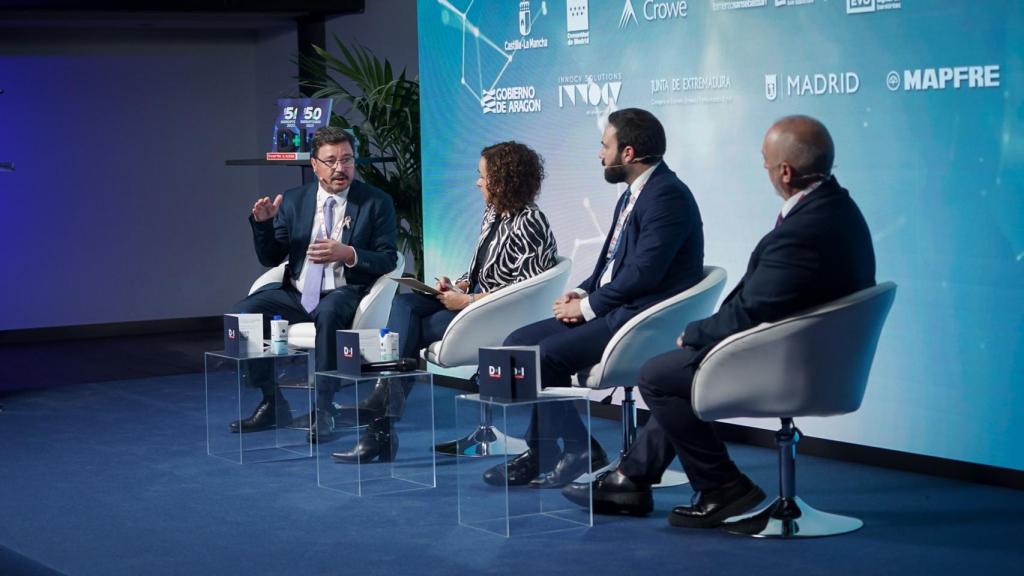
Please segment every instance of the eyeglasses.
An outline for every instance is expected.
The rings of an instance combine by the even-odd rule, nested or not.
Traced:
[[[354,165],[356,160],[354,156],[344,156],[340,158],[324,160],[314,156],[314,158],[322,164],[332,169],[337,166],[346,168]]]

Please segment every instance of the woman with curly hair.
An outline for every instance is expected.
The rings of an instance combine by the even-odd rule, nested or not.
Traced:
[[[467,271],[453,283],[446,277],[441,277],[435,287],[440,293],[435,296],[416,293],[399,294],[393,301],[387,328],[399,334],[401,358],[417,357],[420,349],[441,338],[447,327],[459,312],[474,303],[507,286],[530,278],[554,266],[557,254],[556,242],[546,217],[535,204],[545,174],[542,159],[534,150],[521,143],[508,141],[483,148],[479,161],[477,185],[486,205],[474,255]],[[389,459],[397,448],[397,441],[390,430],[389,419],[399,415],[387,414],[374,421],[352,451],[332,455],[342,462],[370,461],[375,458]],[[387,391],[375,390],[366,404],[395,405],[386,401]]]

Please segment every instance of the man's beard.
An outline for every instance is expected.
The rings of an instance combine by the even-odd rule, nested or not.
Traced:
[[[625,182],[627,178],[627,174],[625,166],[622,165],[621,157],[621,153],[616,155],[616,156],[610,166],[604,166],[604,178],[608,183],[615,184]]]

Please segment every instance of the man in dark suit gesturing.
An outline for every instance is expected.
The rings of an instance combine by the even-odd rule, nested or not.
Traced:
[[[350,327],[360,300],[377,278],[393,269],[397,262],[395,208],[390,196],[378,189],[354,179],[355,157],[352,135],[340,128],[328,127],[317,131],[311,142],[311,164],[318,181],[279,194],[273,201],[264,196],[254,204],[250,218],[258,260],[265,266],[276,266],[288,258],[284,281],[279,285],[270,285],[247,297],[236,306],[235,312],[278,314],[291,323],[314,322],[316,329],[316,370],[327,371],[336,368],[336,330]],[[266,429],[274,425],[276,413],[285,416],[289,413],[287,403],[273,385],[272,375],[252,373],[253,384],[262,387],[264,398],[250,417],[231,424],[232,430],[244,432]],[[319,429],[330,429],[329,415],[320,414],[318,418]]]
[[[545,386],[569,386],[572,374],[599,363],[604,348],[617,330],[639,312],[698,283],[703,276],[703,228],[698,207],[689,189],[662,160],[666,147],[665,132],[660,122],[648,111],[632,108],[612,112],[602,137],[600,155],[606,181],[628,185],[615,210],[613,224],[591,275],[574,290],[564,295],[553,304],[553,317],[514,331],[506,340],[505,345],[540,345],[541,383]],[[560,488],[588,470],[588,463],[581,455],[591,440],[576,411],[559,402],[533,417],[544,417],[544,425],[533,424],[526,435],[530,450],[509,461],[507,481],[512,484]],[[499,465],[486,472],[484,480],[495,485],[505,482],[505,465]],[[592,442],[592,461],[598,469],[608,463],[601,446]],[[540,455],[560,454],[556,441],[562,439],[562,454],[557,462],[540,462]],[[544,429],[546,438],[538,438],[537,428]]]
[[[639,387],[652,415],[645,428],[646,435],[667,438],[674,447],[697,495],[690,506],[676,506],[668,517],[671,525],[685,527],[714,527],[729,517],[749,511],[765,496],[762,490],[738,470],[710,423],[698,420],[690,404],[692,379],[700,361],[720,340],[765,322],[772,322],[874,285],[875,261],[869,229],[857,205],[831,174],[835,149],[829,132],[818,120],[804,116],[790,116],[777,121],[765,135],[762,152],[770,181],[785,202],[773,230],[760,241],[751,256],[746,273],[713,316],[689,324],[676,342],[680,349],[654,357],[641,370]],[[638,455],[630,452],[618,467],[593,482],[594,511],[606,513],[647,513],[654,509],[650,486],[657,481],[665,467],[638,461]],[[587,485],[572,484],[562,491],[571,500],[584,503],[590,492]]]

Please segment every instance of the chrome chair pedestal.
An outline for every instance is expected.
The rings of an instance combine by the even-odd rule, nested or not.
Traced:
[[[528,446],[525,440],[509,436],[493,425],[490,407],[485,404],[481,404],[480,425],[470,434],[460,439],[446,442],[435,445],[435,452],[441,454],[474,457],[483,457],[495,455],[517,455],[526,451]]]
[[[795,426],[792,418],[782,418],[782,427],[776,434],[776,440],[779,451],[779,496],[768,506],[754,513],[729,519],[723,524],[726,531],[739,535],[764,538],[809,538],[836,535],[854,531],[864,526],[860,519],[818,511],[796,496],[796,449],[801,433]]]
[[[822,537],[843,534],[858,530],[863,526],[863,522],[856,518],[822,512],[808,505],[799,496],[789,500],[778,497],[769,505],[756,513],[731,519],[724,524],[725,530],[733,534],[762,538],[781,538],[785,539]]]

